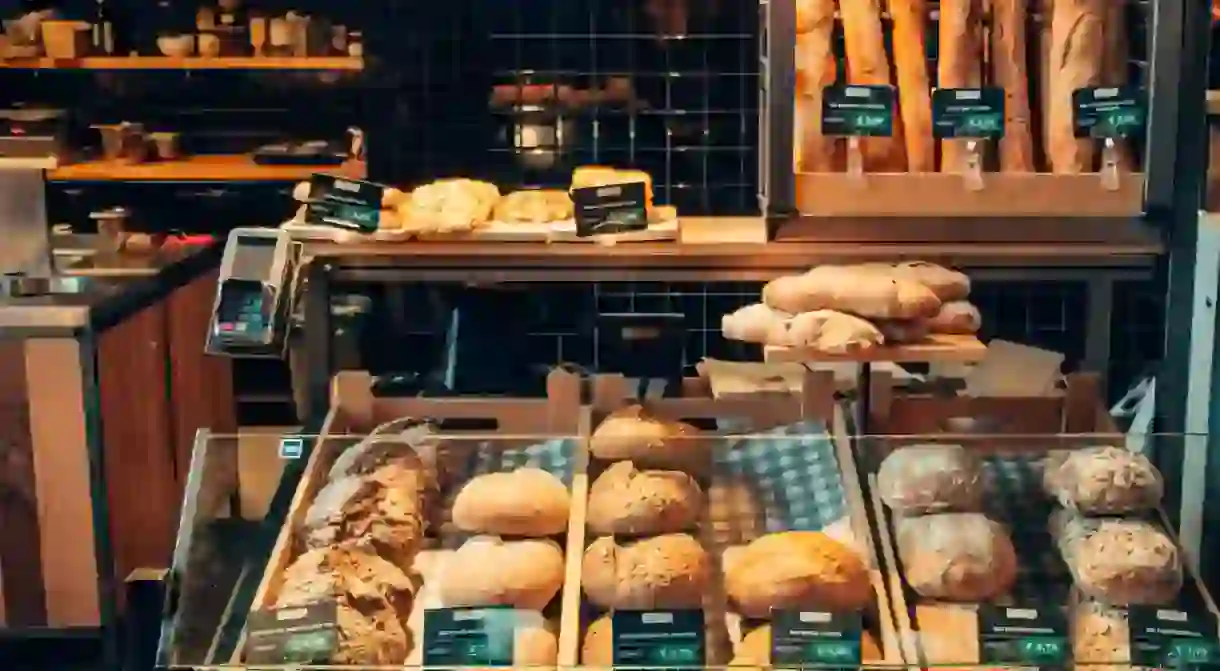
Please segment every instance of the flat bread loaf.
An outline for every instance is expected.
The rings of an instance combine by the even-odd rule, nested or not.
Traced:
[[[1182,561],[1179,550],[1171,538],[1156,523],[1135,519],[1082,517],[1066,510],[1058,510],[1050,516],[1049,529],[1058,546],[1079,590],[1088,597],[1112,606],[1171,604],[1177,596],[1183,583]]]
[[[437,582],[437,589],[441,602],[447,607],[511,606],[515,608],[541,611],[555,597],[562,585],[564,574],[564,558],[562,549],[553,541],[544,539],[509,541],[490,536],[478,536],[468,540],[443,562]]]
[[[1015,581],[1017,569],[1016,553],[1008,534],[1002,525],[978,513],[945,513],[918,517],[895,518],[895,541],[906,581],[916,593],[927,598],[967,602],[988,601],[1007,592]]]
[[[558,477],[544,470],[526,467],[509,472],[491,473],[478,476],[466,483],[458,493],[453,503],[452,520],[459,529],[473,533],[509,536],[542,537],[560,534],[567,530],[570,505],[569,489]]]
[[[981,510],[983,495],[983,483],[979,461],[971,452],[959,445],[930,444],[901,447],[888,454],[879,467],[877,478],[878,495],[891,510],[900,515],[919,515],[944,512],[977,512]]]
[[[704,507],[704,497],[701,489],[692,476],[680,471],[638,470],[631,461],[613,463],[595,480],[590,489],[587,513],[587,526],[593,533],[609,535],[652,535],[687,531],[697,526]]]
[[[700,542],[688,534],[667,534],[620,544],[612,537],[601,537],[589,545],[584,554],[582,565],[583,589],[591,602],[603,608],[637,610],[701,608],[712,573],[711,561]]]
[[[1163,494],[1163,480],[1155,466],[1144,456],[1120,447],[1108,446],[1088,449],[1056,451],[1049,454],[1044,475],[1044,483],[1047,493],[1055,498],[1066,508],[1090,515],[1114,515],[1150,511],[1159,508]]]
[[[747,545],[730,563],[727,559],[724,567],[726,592],[744,617],[767,618],[773,608],[798,610],[819,608],[835,611],[859,611],[870,605],[875,597],[867,567],[858,553],[821,532],[805,531],[792,531],[764,535]]]
[[[763,287],[763,302],[778,310],[794,314],[823,310],[834,310],[856,314],[867,318],[892,319],[915,319],[933,316],[940,309],[941,301],[930,288],[915,281],[897,277],[883,269],[843,266],[819,266],[802,275],[777,278]]]
[[[698,476],[708,473],[711,467],[710,446],[702,437],[698,429],[686,423],[655,417],[637,404],[612,412],[599,424],[590,437],[589,448],[593,457],[605,461],[633,461],[637,468],[646,469],[677,470]]]

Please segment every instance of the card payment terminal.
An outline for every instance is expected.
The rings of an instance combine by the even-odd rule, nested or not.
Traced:
[[[274,229],[240,228],[230,232],[224,250],[219,274],[217,292],[207,336],[206,352],[212,354],[240,357],[282,358],[285,352],[290,315],[290,286],[300,247],[285,232]]]

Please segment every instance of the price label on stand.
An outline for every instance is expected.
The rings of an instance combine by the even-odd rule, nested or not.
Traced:
[[[646,203],[646,186],[644,182],[628,183],[572,189],[571,194],[574,206],[577,235],[582,237],[647,229],[648,223]]]
[[[613,661],[615,665],[669,668],[678,667],[699,667],[705,665],[705,616],[703,610],[631,611],[619,610],[612,613],[612,641]]]
[[[332,599],[306,605],[253,611],[248,617],[246,627],[245,661],[250,664],[278,665],[287,663],[308,664],[329,664],[338,644],[337,605]]]
[[[1070,656],[1068,642],[1066,617],[1062,609],[1043,606],[1001,606],[981,604],[978,611],[979,625],[980,661],[985,662],[1020,664],[1038,667],[1062,667]]]
[[[488,607],[484,608],[458,608],[426,609],[424,615],[423,664],[428,667],[486,666],[512,666],[514,659],[514,642],[518,612],[508,607]]]
[[[1093,87],[1079,89],[1073,92],[1073,119],[1075,136],[1079,138],[1110,138],[1117,139],[1143,135],[1147,120],[1147,96],[1142,90],[1134,87]]]
[[[1217,640],[1217,623],[1215,618],[1199,609],[1191,612],[1148,606],[1131,606],[1128,614],[1132,663],[1139,666],[1156,667],[1171,667],[1189,665],[1212,665],[1220,663],[1220,645]]]
[[[932,94],[932,116],[934,136],[939,139],[998,139],[1004,136],[1005,110],[1005,98],[1003,88],[946,88],[934,90]]]
[[[375,232],[378,227],[385,186],[370,182],[343,178],[321,173],[312,175],[310,182],[310,199],[306,206],[306,224],[329,226],[365,233]]]
[[[828,612],[776,610],[772,612],[772,644],[771,657],[773,665],[851,667],[858,667],[861,663],[861,641],[863,629],[862,619],[859,613],[832,613]]]
[[[871,86],[835,85],[824,88],[822,103],[822,134],[828,136],[889,137],[893,135],[894,104],[894,88],[890,86]]]

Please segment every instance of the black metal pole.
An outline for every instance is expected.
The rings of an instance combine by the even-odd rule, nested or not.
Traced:
[[[304,317],[304,339],[308,373],[307,388],[307,419],[324,417],[329,407],[329,389],[332,372],[332,343],[330,265],[322,260],[316,260],[308,266],[306,275]]]

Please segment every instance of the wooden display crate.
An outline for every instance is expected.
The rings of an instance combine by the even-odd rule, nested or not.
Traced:
[[[315,497],[327,481],[327,476],[337,456],[379,426],[400,418],[425,418],[435,420],[460,420],[475,423],[494,423],[494,428],[468,432],[445,432],[446,446],[455,449],[510,449],[547,439],[568,438],[578,445],[584,414],[580,405],[580,378],[562,371],[554,371],[547,381],[547,398],[378,398],[372,394],[372,378],[367,372],[340,372],[333,381],[331,407],[293,498],[286,521],[276,541],[252,605],[252,611],[273,607],[282,586],[284,569],[296,558],[295,533]],[[423,611],[433,597],[427,579],[431,567],[443,560],[446,549],[434,547],[422,551],[416,561],[416,570],[424,576],[413,604],[409,624],[413,648],[408,657],[408,665],[420,665]],[[562,651],[574,649],[572,644],[563,645],[563,636],[574,636],[578,628],[579,614],[564,607],[573,601],[568,592],[580,590],[574,582],[563,586],[557,610]],[[234,664],[242,661],[245,632],[234,653]],[[573,473],[573,489],[582,491],[581,474]],[[559,657],[560,666],[574,665],[576,659]],[[450,478],[462,479],[462,474],[448,474]],[[566,560],[570,568],[573,558],[569,555]],[[574,559],[579,567],[578,553]]]
[[[866,623],[877,636],[882,659],[865,659],[864,663],[895,665],[903,663],[890,601],[870,533],[864,497],[859,487],[843,415],[834,400],[834,376],[826,371],[806,374],[800,394],[766,393],[713,400],[706,378],[685,379],[680,396],[645,400],[641,405],[654,417],[705,425],[712,421],[735,421],[748,438],[767,440],[764,431],[804,420],[820,422],[833,446],[844,493],[847,514],[842,529],[865,554],[876,596],[876,609],[866,614]],[[722,505],[727,511],[717,511],[716,497],[711,496],[698,535],[712,560],[714,581],[703,602],[707,623],[707,666],[726,665],[748,626],[757,626],[733,612],[722,583],[723,565],[746,542],[773,530],[762,520],[742,520],[731,529],[713,528],[712,520],[734,519],[731,503]],[[573,490],[573,512],[568,536],[569,568],[575,571],[568,579],[581,584],[580,561],[573,562],[592,539],[585,527],[588,486],[607,466],[584,451],[587,480],[580,480],[586,491]],[[609,412],[636,403],[624,377],[604,374],[593,379],[593,407],[590,428],[595,427]],[[579,589],[565,589],[565,614],[578,607],[582,614],[580,636],[601,610],[586,601]],[[730,475],[721,470],[715,456],[711,455],[710,478],[700,483],[706,491],[720,484],[741,483],[740,475]],[[580,640],[563,639],[575,649],[561,649],[561,659],[579,655]],[[792,439],[791,435],[775,435],[775,440]],[[739,441],[727,449],[745,449]],[[702,438],[719,433],[708,431]]]
[[[977,605],[931,601],[915,595],[905,581],[895,541],[893,516],[880,499],[876,482],[877,466],[891,451],[903,445],[938,443],[961,445],[985,458],[1004,459],[1005,468],[984,465],[984,476],[988,483],[988,515],[995,518],[999,500],[1016,491],[1000,484],[1021,468],[1013,464],[1035,464],[1051,449],[1073,449],[1124,444],[1125,437],[1115,425],[1104,404],[1099,377],[1089,374],[1069,374],[1063,391],[1053,396],[1018,398],[984,398],[896,395],[887,375],[879,374],[874,378],[871,435],[864,438],[855,455],[867,477],[873,514],[885,562],[887,585],[906,658],[923,666],[978,664]],[[1020,563],[1051,565],[1058,562],[1063,572],[1049,571],[1031,576],[1040,597],[1059,590],[1069,617],[1069,636],[1075,607],[1086,601],[1072,583],[1071,577],[1046,529],[1046,516],[1054,504],[1022,498],[1012,509],[1031,524],[1018,527],[1008,519]],[[1189,559],[1184,560],[1185,590],[1194,593],[1214,616],[1220,614]],[[1160,523],[1176,544],[1176,535],[1163,510],[1159,512]],[[1022,484],[1042,487],[1041,469],[1028,471],[1037,475],[1036,481]],[[1013,591],[1020,596],[1024,580],[1019,579]],[[1039,533],[1045,536],[1045,543],[1036,540]]]

